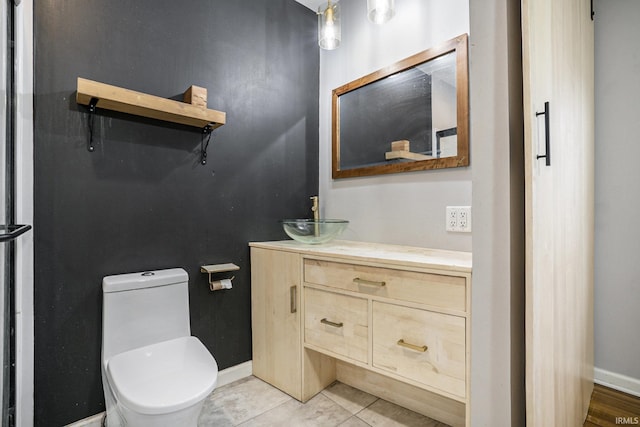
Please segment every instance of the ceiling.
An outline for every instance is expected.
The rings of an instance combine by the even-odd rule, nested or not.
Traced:
[[[328,2],[325,0],[294,0],[314,11],[317,11],[319,5],[324,4]]]

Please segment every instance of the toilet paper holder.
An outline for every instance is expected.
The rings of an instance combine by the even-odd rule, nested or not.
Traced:
[[[219,264],[207,265],[201,266],[200,272],[204,273],[208,273],[210,290],[213,291],[224,289],[229,289],[232,287],[231,282],[235,277],[234,275],[230,278],[219,280],[213,280],[212,275],[226,272],[235,271],[239,270],[241,268],[236,265],[232,263],[227,263],[225,264]]]

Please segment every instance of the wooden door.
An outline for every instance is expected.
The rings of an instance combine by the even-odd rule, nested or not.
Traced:
[[[588,410],[589,399],[593,386],[593,247],[594,225],[594,104],[593,25],[589,0],[522,0],[525,137],[526,253],[526,380],[527,426],[582,426]],[[550,152],[546,152],[548,136]],[[542,114],[546,106],[548,115]]]

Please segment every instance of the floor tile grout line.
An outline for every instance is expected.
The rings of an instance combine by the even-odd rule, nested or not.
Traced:
[[[369,427],[373,427],[372,425],[362,419],[358,417],[354,414],[346,420],[337,426],[338,427],[342,426],[343,425],[347,422],[352,419],[356,419],[364,424]]]
[[[282,405],[287,403],[292,400],[294,400],[294,398],[276,387],[267,383],[263,380],[252,375],[251,376],[240,379],[231,383],[227,384],[219,389],[217,389],[208,397],[211,398],[215,394],[224,394],[236,388],[247,382],[251,381],[256,380],[267,385],[271,389],[277,390],[279,392],[288,399],[286,399],[281,403],[274,406],[266,409],[252,417],[244,419],[242,421],[235,423],[231,423],[232,427],[236,427],[241,425],[262,415]],[[204,426],[198,426],[201,427],[206,427]]]
[[[246,419],[241,422],[237,424],[234,424],[233,427],[237,427],[250,421],[255,419],[288,403],[293,400],[294,400],[294,398],[288,395],[288,399],[280,404],[266,410],[250,418]]]
[[[357,418],[360,421],[366,424],[367,426],[372,427],[372,424],[370,424],[366,421],[358,416],[365,408],[362,408],[364,409],[358,412],[358,413],[353,415],[353,417]]]
[[[371,425],[357,415],[361,413],[365,410],[380,400],[382,399],[378,397],[376,397],[376,399],[368,405],[364,407],[359,411],[355,414],[353,416],[364,422],[366,423],[364,424]]]
[[[342,408],[348,411],[350,410],[336,401],[328,394],[324,392],[330,389],[329,388],[337,383],[339,383],[339,381],[334,381],[331,385],[324,389],[319,392],[319,394],[322,394],[327,398]],[[355,413],[352,414],[352,416],[356,416],[365,409],[369,407],[382,398],[378,397],[369,393],[366,394],[368,394],[376,398],[375,399],[375,400],[365,406]]]
[[[348,408],[347,408],[339,403],[339,402],[335,400],[329,395],[323,392],[327,389],[323,390],[318,394],[321,394],[345,410],[351,413]],[[355,413],[350,414],[354,416],[361,412],[363,410],[367,408],[381,398],[374,396],[376,398],[374,401],[367,405],[362,408]]]

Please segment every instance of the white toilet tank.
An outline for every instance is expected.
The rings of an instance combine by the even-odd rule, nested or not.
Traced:
[[[188,298],[188,273],[180,268],[170,269],[109,276],[103,278],[103,328],[102,359],[104,364],[114,355],[136,348],[160,342],[190,335],[189,303]]]

